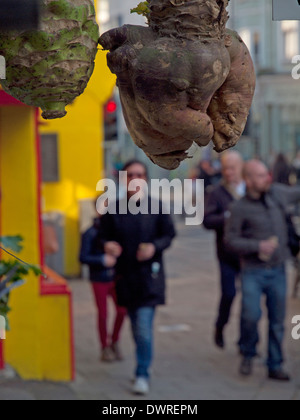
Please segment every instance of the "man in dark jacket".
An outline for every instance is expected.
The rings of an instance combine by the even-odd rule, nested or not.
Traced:
[[[116,272],[117,276],[116,285],[117,295],[119,304],[126,307],[131,321],[133,335],[136,346],[137,367],[135,372],[136,378],[133,388],[133,392],[139,394],[147,394],[149,390],[149,371],[153,356],[153,323],[156,305],[165,304],[165,277],[163,261],[163,251],[170,246],[175,235],[175,230],[170,216],[163,214],[160,210],[159,214],[132,214],[128,212],[124,214],[117,210],[117,214],[106,213],[103,217],[101,236],[106,240],[105,249],[108,254],[117,258]],[[132,161],[125,165],[122,171],[127,172],[128,186],[130,182],[137,179],[147,181],[147,169],[143,163],[136,161]],[[127,202],[136,193],[128,189],[127,196],[123,200]],[[117,209],[125,207],[120,199],[117,203]],[[141,200],[148,200],[150,205],[151,197],[144,196]]]
[[[231,309],[236,293],[236,280],[240,271],[240,267],[239,256],[228,249],[224,242],[224,232],[226,216],[228,212],[230,204],[244,195],[245,191],[245,184],[242,177],[243,161],[241,155],[237,152],[231,151],[224,154],[221,159],[222,176],[223,178],[221,184],[216,187],[211,191],[205,204],[205,209],[204,226],[208,229],[216,230],[216,240],[217,256],[219,261],[221,282],[221,298],[215,332],[215,342],[218,347],[223,348],[225,347],[223,331],[229,320]]]
[[[122,355],[119,346],[119,339],[120,333],[126,313],[126,309],[117,304],[114,278],[115,274],[114,267],[117,261],[115,257],[105,253],[98,238],[101,221],[100,216],[94,220],[93,226],[86,231],[82,236],[80,256],[80,262],[89,266],[89,276],[92,286],[98,314],[98,332],[102,350],[101,360],[105,362],[111,362],[116,359],[121,361]],[[107,311],[107,304],[108,297],[112,298],[115,305],[116,315],[112,334],[110,339],[108,336],[107,329],[108,320]]]
[[[265,294],[269,320],[269,354],[267,364],[269,372],[269,378],[286,382],[289,378],[282,368],[283,361],[282,344],[284,336],[284,325],[286,309],[286,280],[285,263],[290,255],[286,212],[288,205],[300,201],[300,188],[275,184],[271,187],[271,178],[265,165],[259,161],[254,160],[245,165],[245,179],[247,187],[247,196],[232,206],[231,214],[226,227],[226,241],[232,250],[241,256],[242,264],[242,306],[240,347],[243,358],[240,370],[241,375],[249,376],[252,372],[252,361],[256,354],[256,347],[259,341],[258,324],[262,314],[261,309],[261,296]]]

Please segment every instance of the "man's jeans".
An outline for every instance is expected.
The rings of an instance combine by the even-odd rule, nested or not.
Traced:
[[[153,357],[153,323],[155,312],[155,307],[142,307],[133,310],[131,309],[128,310],[128,314],[131,321],[131,324],[133,336],[136,346],[136,358],[137,360],[136,377],[140,377],[149,378],[149,369],[151,365]]]
[[[259,340],[258,327],[258,323],[262,315],[261,304],[262,294],[266,295],[266,304],[268,309],[269,325],[269,340],[268,359],[267,363],[269,370],[278,370],[283,362],[282,345],[284,334],[284,325],[286,309],[286,295],[287,291],[285,266],[283,265],[275,268],[256,268],[243,270],[242,275],[242,305],[241,328],[241,339],[240,343],[241,351],[246,358],[253,358],[256,354],[256,347]]]
[[[239,274],[239,270],[235,267],[224,261],[220,261],[220,270],[221,282],[222,294],[219,309],[218,319],[216,324],[218,329],[222,330],[229,321],[230,314],[233,302],[236,295],[236,280]]]

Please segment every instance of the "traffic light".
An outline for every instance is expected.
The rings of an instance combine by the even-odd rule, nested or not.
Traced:
[[[117,103],[114,97],[113,97],[108,100],[104,107],[104,135],[105,141],[110,141],[117,140],[118,138],[118,123],[117,119],[118,107]]]

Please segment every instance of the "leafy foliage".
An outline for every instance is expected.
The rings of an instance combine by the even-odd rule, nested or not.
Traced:
[[[21,251],[23,247],[22,247],[21,243],[23,240],[23,238],[19,235],[15,236],[0,236],[0,243],[4,246],[2,247],[8,248],[14,252],[19,252]]]
[[[24,279],[31,271],[37,276],[43,273],[38,266],[34,265],[26,264],[20,262],[16,260],[0,260],[0,315],[4,317],[6,321],[6,327],[9,331],[9,324],[7,315],[10,311],[9,302],[10,293],[12,289],[19,286],[24,283]],[[3,246],[8,248],[14,252],[19,252],[23,247],[21,243],[24,239],[20,236],[13,236],[9,237],[0,237],[0,241]]]
[[[149,2],[147,1],[143,1],[145,2],[140,2],[136,8],[130,10],[131,13],[136,13],[145,17],[148,19],[150,13]]]

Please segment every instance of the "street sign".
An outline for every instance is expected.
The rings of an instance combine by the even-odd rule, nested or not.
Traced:
[[[294,20],[300,20],[300,0],[273,0],[273,21]]]

